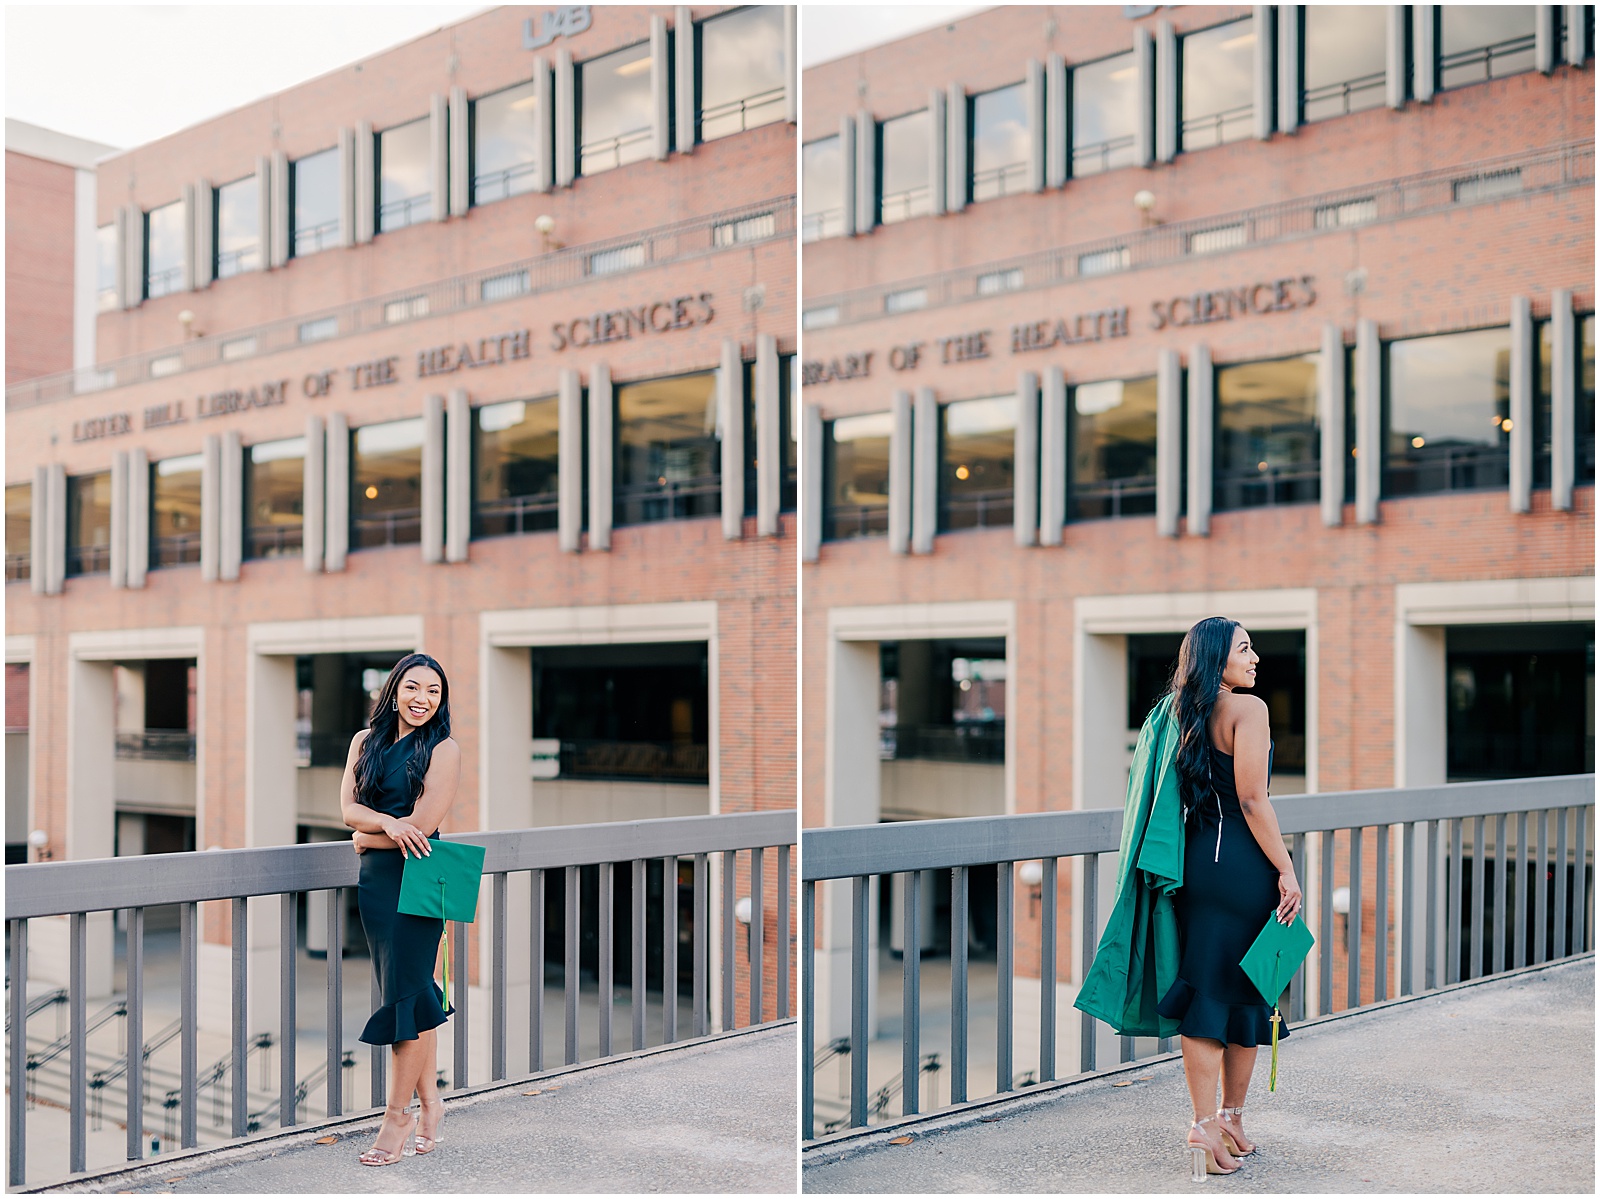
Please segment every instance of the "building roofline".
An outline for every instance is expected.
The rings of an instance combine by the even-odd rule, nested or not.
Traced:
[[[118,148],[8,117],[5,120],[5,150],[81,169],[93,169],[98,162],[121,152]]]

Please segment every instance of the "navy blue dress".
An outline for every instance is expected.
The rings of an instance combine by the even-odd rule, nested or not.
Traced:
[[[370,1018],[359,1038],[364,1043],[382,1045],[417,1039],[420,1033],[437,1027],[447,1020],[442,991],[434,981],[434,970],[444,926],[442,920],[399,913],[398,904],[404,860],[398,849],[373,849],[361,853],[358,895],[360,916],[370,948],[373,972],[378,980],[382,1005]],[[420,793],[414,794],[404,766],[413,744],[409,734],[381,751],[379,781],[375,794],[362,797],[363,804],[398,819],[410,816]]]
[[[1211,775],[1215,796],[1200,802],[1186,827],[1183,885],[1175,895],[1180,944],[1179,977],[1156,1007],[1161,1016],[1180,1020],[1179,1034],[1248,1047],[1271,1042],[1271,1010],[1239,963],[1279,903],[1278,873],[1255,839],[1240,809],[1232,756],[1211,745]],[[1280,1040],[1288,1035],[1287,1022],[1280,1023]]]

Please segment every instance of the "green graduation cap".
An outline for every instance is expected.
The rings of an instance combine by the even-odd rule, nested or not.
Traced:
[[[1272,1026],[1272,1050],[1269,1090],[1276,1091],[1278,1035],[1281,1017],[1277,1007],[1281,995],[1315,943],[1314,937],[1302,919],[1297,915],[1291,924],[1280,923],[1275,912],[1268,917],[1266,924],[1240,962],[1241,967],[1267,1003],[1273,1005]]]
[[[486,847],[430,839],[430,854],[421,857],[408,855],[404,861],[398,908],[402,914],[474,923],[486,851]],[[450,974],[450,946],[446,922],[443,948],[445,1004],[449,1012]]]

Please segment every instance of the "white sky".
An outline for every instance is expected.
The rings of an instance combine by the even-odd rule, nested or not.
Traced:
[[[940,25],[990,6],[986,5],[931,5],[909,4],[859,5],[820,5],[806,4],[801,7],[800,33],[801,41],[801,67],[808,67]]]

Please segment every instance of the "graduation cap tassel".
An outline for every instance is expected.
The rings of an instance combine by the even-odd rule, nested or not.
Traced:
[[[1275,1092],[1278,1062],[1278,1050],[1279,1028],[1281,1017],[1278,1008],[1275,1004],[1272,1019],[1271,1060],[1269,1078],[1269,1092]]]
[[[450,964],[449,923],[447,916],[443,921],[444,926],[443,941],[443,986],[445,1011],[448,1016],[453,1010],[450,999]],[[444,906],[445,884],[441,878],[441,901],[440,906],[441,916],[444,916]],[[1275,1037],[1274,1039],[1274,1079],[1275,1075]]]

